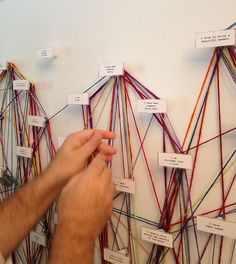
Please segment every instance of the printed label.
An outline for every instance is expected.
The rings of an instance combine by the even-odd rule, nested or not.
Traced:
[[[13,90],[29,90],[30,86],[30,82],[27,80],[14,80],[13,83]]]
[[[123,63],[115,63],[111,64],[100,64],[99,66],[99,70],[98,68],[99,75],[100,77],[107,76],[115,76],[122,75],[124,74]]]
[[[36,243],[45,247],[46,247],[47,241],[46,236],[38,233],[34,231],[31,231],[30,234],[30,240]]]
[[[63,144],[66,138],[67,137],[58,137],[58,148],[60,148]]]
[[[28,158],[32,158],[32,155],[33,149],[29,147],[16,146],[16,155],[19,156]]]
[[[167,101],[165,100],[149,99],[145,99],[147,100],[137,100],[137,112],[152,113],[166,113],[167,111]]]
[[[236,35],[235,33],[236,31],[231,29],[231,30],[216,31],[210,32],[197,33],[196,36],[196,48],[202,48],[215,47],[228,46],[235,45],[236,43]]]
[[[88,93],[83,93],[85,94],[69,94],[67,99],[67,103],[70,105],[89,105],[89,98]]]
[[[129,264],[129,257],[126,256],[118,252],[113,251],[106,248],[104,248],[104,260],[107,261],[108,261],[113,264]]]
[[[173,248],[173,235],[170,234],[159,230],[150,229],[145,227],[142,227],[141,231],[142,233],[142,239],[148,242],[150,242],[159,245],[171,248]]]
[[[6,70],[7,68],[7,62],[5,61],[0,61],[0,71]]]
[[[231,238],[236,239],[236,223],[230,222],[228,222],[221,220],[213,218],[209,218],[201,216],[197,216],[197,229],[201,231],[218,235],[225,236]]]
[[[188,169],[192,169],[192,159],[191,155],[180,154],[170,153],[159,153],[159,166],[171,167],[176,168]]]
[[[116,190],[119,191],[128,193],[135,194],[135,181],[129,179],[121,178],[113,178],[113,182],[115,183]]]
[[[37,52],[37,58],[40,59],[47,59],[55,57],[54,54],[54,49],[52,48],[41,48],[43,49],[38,49]]]
[[[44,127],[45,123],[45,118],[40,116],[33,116],[29,115],[28,118],[28,124],[32,126],[43,127]]]

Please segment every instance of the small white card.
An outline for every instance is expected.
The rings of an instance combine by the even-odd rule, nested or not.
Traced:
[[[104,248],[104,260],[107,261],[108,261],[113,264],[127,264],[131,263],[129,262],[130,258],[125,255],[121,254],[121,253],[110,250],[111,249]]]
[[[67,98],[67,103],[70,105],[89,105],[89,98],[88,93],[85,93],[81,94],[69,94]]]
[[[196,48],[203,48],[214,47],[231,46],[236,44],[236,31],[233,29],[229,29],[231,30],[216,31],[199,33],[196,34]]]
[[[38,49],[37,52],[37,58],[40,59],[50,59],[55,57],[54,53],[54,49],[52,48],[41,48],[43,49]]]
[[[137,100],[137,112],[150,113],[167,113],[167,102],[166,100],[150,99],[147,99],[143,100]]]
[[[46,236],[38,233],[34,231],[31,231],[30,234],[30,240],[36,243],[45,247],[46,247],[47,243],[47,241]]]
[[[57,143],[59,149],[63,144],[66,138],[67,137],[58,137],[58,140]]]
[[[114,64],[110,63],[112,64],[100,64],[98,68],[98,73],[100,77],[109,76],[117,76],[122,75],[124,74],[124,70],[123,63],[112,63]]]
[[[29,115],[28,118],[28,124],[32,126],[43,127],[44,127],[45,123],[45,118],[40,116],[35,116]]]
[[[135,194],[135,181],[129,179],[123,178],[118,178],[114,177],[112,178],[114,183],[115,183],[116,190],[119,191],[128,193]]]
[[[30,86],[30,82],[27,80],[14,80],[13,83],[13,90],[29,90]]]
[[[159,153],[159,166],[171,167],[176,168],[188,169],[192,169],[192,159],[191,155],[180,154],[172,153]]]
[[[7,62],[5,61],[0,61],[0,71],[6,70],[7,68]]]
[[[141,231],[142,233],[142,239],[148,242],[150,242],[159,245],[171,248],[173,248],[173,235],[163,231],[151,229],[150,228],[142,227]]]
[[[16,155],[19,156],[27,158],[32,158],[32,155],[33,149],[29,147],[16,146]]]
[[[218,219],[205,217],[201,216],[197,216],[197,229],[201,231],[218,235],[225,236],[231,238],[236,239],[236,223],[223,221]]]

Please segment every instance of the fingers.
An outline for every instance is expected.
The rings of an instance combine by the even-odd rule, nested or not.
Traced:
[[[114,132],[106,130],[95,130],[95,133],[100,135],[102,138],[103,139],[115,139],[116,136]]]
[[[99,146],[98,149],[101,153],[108,155],[113,155],[117,153],[117,149],[114,147],[106,144],[102,142]]]
[[[95,134],[95,130],[93,129],[89,129],[85,130],[78,132],[72,134],[68,136],[68,140],[71,140],[74,148],[76,148],[80,147],[84,144],[91,139],[91,137]]]
[[[107,156],[101,153],[98,153],[95,157],[90,164],[88,168],[89,173],[96,175],[101,175],[103,171],[106,167],[107,161]]]
[[[102,153],[105,154],[112,155],[116,153],[116,149],[113,147],[101,142],[101,140],[106,139],[113,139],[115,138],[115,134],[113,132],[100,130],[96,130],[94,133],[87,142],[82,145],[81,148],[78,149],[78,152],[83,155],[85,159],[89,158],[98,147],[99,151],[101,148]]]

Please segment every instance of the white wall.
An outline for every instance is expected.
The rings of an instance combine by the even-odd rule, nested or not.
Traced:
[[[6,59],[16,64],[22,72],[36,84],[41,101],[49,116],[53,115],[57,110],[66,104],[66,94],[76,92],[82,92],[91,84],[97,80],[97,67],[99,63],[123,61],[126,69],[159,96],[168,100],[169,106],[169,115],[175,130],[181,142],[193,108],[193,107],[212,53],[212,49],[194,49],[194,33],[203,31],[224,29],[236,20],[236,0],[181,0],[177,1],[141,0],[125,0],[115,1],[109,0],[91,1],[73,0],[69,1],[57,0],[48,1],[44,0],[0,0],[0,59]],[[64,136],[75,130],[82,128],[82,124],[74,112],[66,111],[52,122],[54,136]],[[58,57],[49,63],[40,63],[36,58],[36,50],[42,47],[55,47]],[[224,119],[229,128],[235,124],[235,110],[231,108],[234,112],[230,115],[225,116]],[[203,160],[202,170],[208,165]],[[229,144],[235,144],[234,137]],[[201,173],[199,173],[199,181],[201,181]]]

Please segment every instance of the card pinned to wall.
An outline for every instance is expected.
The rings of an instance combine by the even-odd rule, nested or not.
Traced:
[[[0,71],[3,71],[7,69],[7,62],[6,61],[0,60]]]
[[[113,177],[113,182],[115,183],[115,187],[117,191],[126,192],[126,193],[135,194],[135,181],[129,179],[123,178],[121,178]]]
[[[50,47],[46,48],[42,48],[37,50],[37,59],[52,59],[56,57],[54,52],[54,48]]]
[[[127,256],[119,252],[116,252],[109,249],[108,248],[104,248],[104,260],[109,262],[113,264],[129,264],[130,262],[130,258]]]
[[[28,158],[32,158],[33,149],[30,147],[28,147],[16,146],[16,155],[22,157]]]
[[[101,64],[99,64],[98,69],[98,74],[100,77],[109,76],[119,76],[124,74],[124,66],[122,62],[120,62],[118,63]]]
[[[13,90],[29,90],[30,88],[30,84],[29,80],[14,80],[13,83]]]
[[[158,99],[145,99],[143,100],[137,100],[136,105],[137,112],[148,113],[167,113],[167,102],[166,100]]]
[[[28,118],[28,124],[32,126],[43,127],[45,126],[45,118],[40,116],[35,116],[29,115]]]
[[[30,240],[35,243],[36,243],[45,247],[47,246],[47,240],[45,235],[37,233],[38,232],[32,231],[30,233]]]
[[[67,98],[67,101],[68,105],[89,105],[89,98],[88,93],[85,93],[81,94],[69,94]]]
[[[141,230],[141,234],[142,240],[152,243],[170,248],[173,248],[173,235],[168,233],[161,230],[157,230],[144,227],[142,227]]]
[[[227,237],[231,238],[236,239],[236,223],[230,222],[225,221],[214,218],[210,218],[201,216],[197,216],[197,229],[204,232],[210,233]]]
[[[192,159],[191,155],[180,154],[172,153],[160,153],[158,154],[159,160],[159,166],[170,167],[175,168],[188,169],[192,169]]]
[[[236,31],[233,29],[229,29],[231,30],[214,31],[208,32],[197,33],[195,39],[195,44],[196,48],[204,48],[215,47],[232,46],[236,44]]]

